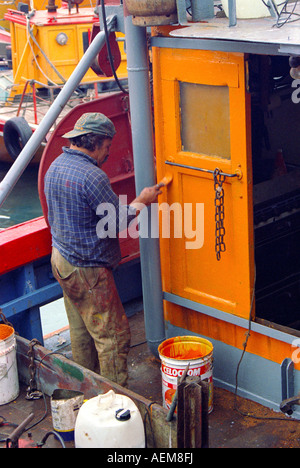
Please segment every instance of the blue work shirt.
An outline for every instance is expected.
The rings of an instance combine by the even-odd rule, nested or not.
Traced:
[[[135,216],[135,209],[128,206],[121,206],[118,196],[113,192],[109,179],[105,172],[97,166],[97,161],[81,151],[63,147],[63,153],[53,161],[47,172],[45,178],[44,188],[48,209],[48,219],[51,230],[52,240],[52,245],[57,248],[64,258],[73,265],[81,267],[102,267],[113,268],[117,266],[121,259],[121,254],[118,236],[118,232],[124,228],[125,221],[126,227]],[[115,226],[115,235],[111,234],[106,237],[99,238],[97,225],[101,219],[110,220]],[[104,211],[103,206],[111,207],[112,211]],[[115,218],[108,218],[109,213],[115,213]]]

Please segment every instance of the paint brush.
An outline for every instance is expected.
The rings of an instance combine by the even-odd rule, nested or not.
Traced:
[[[156,187],[159,189],[168,185],[172,182],[173,178],[174,177],[170,174],[166,174],[164,178],[158,183]]]

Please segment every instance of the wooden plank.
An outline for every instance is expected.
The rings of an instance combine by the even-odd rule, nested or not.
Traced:
[[[178,448],[209,448],[209,426],[208,422],[209,386],[208,382],[204,381],[197,377],[187,377],[178,387],[178,413],[177,436],[177,444]]]
[[[89,399],[101,394],[105,393],[112,389],[117,393],[126,395],[133,400],[139,409],[145,424],[145,429],[147,444],[148,447],[160,448],[177,448],[177,436],[176,421],[166,422],[167,410],[158,404],[147,399],[110,381],[95,373],[84,368],[57,352],[54,353],[39,345],[34,345],[34,351],[36,370],[36,380],[39,388],[46,394],[51,396],[54,390],[58,388],[63,388],[75,390],[83,392],[86,399]],[[27,354],[29,350],[29,341],[21,337],[17,337],[17,354],[19,377],[22,382],[29,383],[30,377],[29,368],[30,360]]]

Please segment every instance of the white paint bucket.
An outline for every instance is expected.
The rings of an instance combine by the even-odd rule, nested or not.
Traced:
[[[16,342],[14,330],[12,327],[4,324],[0,324],[0,405],[7,404],[19,396],[19,385],[17,365],[16,354]]]
[[[199,377],[203,380],[207,379],[209,384],[209,414],[213,409],[213,347],[212,343],[205,339],[195,336],[181,336],[168,339],[159,346],[158,350],[161,361],[163,404],[165,408],[169,409],[175,394],[177,388],[178,382],[183,374],[188,364],[190,364],[187,376]]]
[[[51,404],[52,422],[54,430],[60,434],[62,438],[66,441],[74,440],[74,433],[77,416],[80,409],[83,403],[84,399],[84,395],[82,392],[65,389],[55,389],[51,397]]]

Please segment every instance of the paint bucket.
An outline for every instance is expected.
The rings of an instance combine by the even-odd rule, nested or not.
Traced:
[[[168,339],[159,345],[158,350],[161,361],[163,404],[165,408],[169,409],[177,389],[178,383],[189,363],[190,365],[187,376],[199,377],[203,380],[207,379],[209,386],[209,414],[213,409],[213,347],[212,343],[205,339],[195,336],[181,336]]]
[[[14,329],[10,326],[1,323],[0,328],[0,405],[6,404],[14,400],[19,394],[19,385],[17,365],[16,354],[16,342]]]
[[[82,392],[65,389],[55,389],[51,397],[51,404],[52,422],[54,430],[61,435],[62,438],[66,441],[70,441],[74,440],[74,433],[76,420],[78,412],[83,403],[84,399],[84,395]]]

